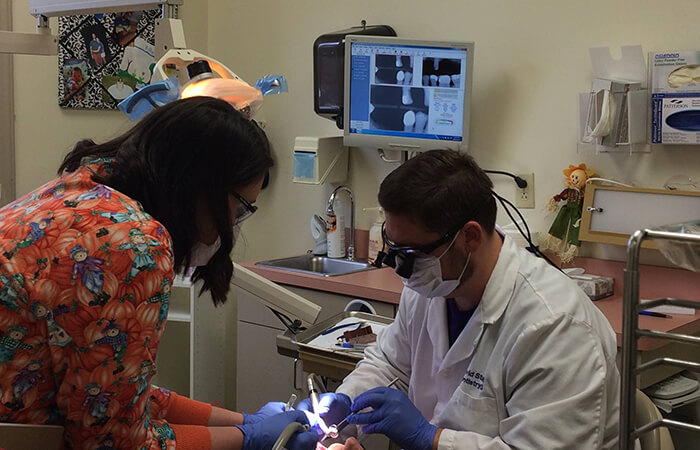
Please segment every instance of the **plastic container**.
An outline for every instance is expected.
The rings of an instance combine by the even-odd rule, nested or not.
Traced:
[[[345,230],[342,218],[342,216],[334,215],[327,215],[327,251],[328,257],[335,258],[340,258],[345,257],[346,252],[345,247]]]
[[[371,208],[364,208],[363,211],[376,211],[376,219],[369,230],[368,259],[372,262],[376,259],[377,255],[383,248],[383,241],[381,233],[383,221],[385,221],[383,208],[379,207],[375,207]]]

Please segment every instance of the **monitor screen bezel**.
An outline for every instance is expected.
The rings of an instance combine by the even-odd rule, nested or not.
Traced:
[[[378,148],[388,150],[423,151],[446,148],[461,151],[466,151],[469,143],[470,103],[472,90],[474,47],[474,42],[444,41],[438,41],[379,36],[357,35],[347,35],[345,41],[344,99],[343,121],[344,125],[343,140],[345,146]],[[370,43],[427,47],[462,48],[467,50],[466,67],[466,74],[464,82],[463,129],[462,141],[455,141],[399,136],[390,136],[370,134],[350,133],[350,106],[351,84],[350,79],[351,71],[352,47],[353,43]]]

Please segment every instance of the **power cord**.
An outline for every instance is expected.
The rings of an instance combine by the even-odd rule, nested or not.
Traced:
[[[548,263],[562,272],[564,271],[548,257],[544,253],[540,251],[538,246],[533,243],[530,231],[526,221],[516,206],[508,200],[500,196],[494,191],[492,191],[493,196],[497,199],[517,229],[530,246],[526,248],[535,255],[545,259]],[[517,186],[522,189],[527,187],[527,181],[510,172],[495,170],[484,170],[484,172],[492,174],[504,175],[513,178]],[[525,229],[525,231],[521,228],[517,221],[512,214],[509,208],[511,208],[515,211],[522,222]]]
[[[492,170],[484,170],[486,173],[502,175],[508,176],[514,179],[517,186],[522,189],[526,188],[528,184],[527,181],[516,175],[512,173],[504,171]]]
[[[497,194],[495,191],[492,191],[493,196],[500,202],[504,210],[518,230],[530,246],[526,248],[535,255],[544,259],[551,265],[563,273],[563,270],[541,251],[539,249],[532,241],[530,230],[524,218],[518,209],[511,202]],[[525,230],[524,232],[509,209],[510,208],[514,209],[524,226]]]

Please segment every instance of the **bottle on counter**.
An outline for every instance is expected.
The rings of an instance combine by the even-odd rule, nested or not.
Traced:
[[[378,253],[383,249],[383,241],[381,233],[382,225],[385,219],[383,207],[374,207],[370,208],[363,208],[363,211],[376,211],[376,219],[369,230],[368,258],[370,262],[374,262]]]
[[[342,218],[342,216],[329,214],[327,217],[327,251],[328,257],[337,258],[345,257],[346,253],[345,248],[345,230]]]

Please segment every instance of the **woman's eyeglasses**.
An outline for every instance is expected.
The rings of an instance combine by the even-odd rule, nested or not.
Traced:
[[[253,205],[244,198],[234,191],[230,192],[239,202],[235,215],[235,224],[239,224],[249,218],[257,211],[258,207]]]

